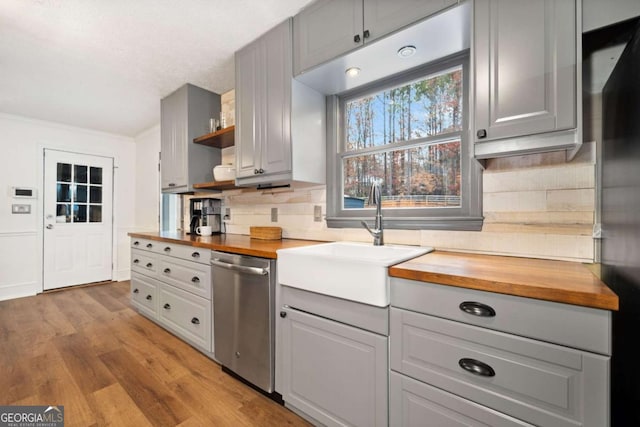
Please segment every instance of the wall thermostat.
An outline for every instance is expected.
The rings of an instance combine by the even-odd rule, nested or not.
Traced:
[[[11,187],[11,196],[14,198],[36,198],[37,194],[36,190],[35,188],[23,187]]]

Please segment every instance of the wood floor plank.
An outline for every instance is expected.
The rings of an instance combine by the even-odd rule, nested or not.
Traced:
[[[110,385],[116,383],[116,379],[101,361],[94,352],[83,335],[79,334],[65,335],[67,336],[57,337],[53,342],[61,355],[63,360],[76,383],[84,394],[88,394],[101,389]]]
[[[100,426],[110,426],[119,427],[124,426],[149,427],[153,426],[120,384],[117,383],[92,393],[88,399],[96,414],[97,421]]]
[[[33,405],[56,404],[65,405],[66,426],[176,426],[190,427],[219,426],[302,426],[308,424],[296,415],[223,372],[217,363],[136,312],[129,303],[129,282],[122,282],[79,288],[72,288],[36,296],[0,302],[0,404]]]
[[[83,394],[75,382],[73,377],[67,369],[63,359],[53,345],[48,355],[38,356],[30,359],[29,367],[32,378],[37,391],[38,405],[62,405],[65,409],[65,426],[80,426],[84,427],[96,424],[95,416]]]
[[[122,296],[120,293],[113,291],[108,291],[115,288],[113,286],[103,285],[92,286],[84,289],[84,290],[88,296],[92,298],[106,309],[110,311],[119,311],[127,308],[129,304],[124,304],[121,300]]]
[[[154,426],[173,426],[189,418],[191,415],[187,409],[170,391],[166,386],[152,376],[147,374],[138,361],[125,350],[121,349],[101,355],[100,358],[123,386],[128,394]]]

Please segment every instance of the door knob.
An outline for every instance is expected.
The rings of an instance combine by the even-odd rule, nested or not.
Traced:
[[[47,224],[46,227],[46,229],[53,229],[53,225],[51,224]]]

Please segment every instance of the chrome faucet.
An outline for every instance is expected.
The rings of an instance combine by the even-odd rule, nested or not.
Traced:
[[[384,245],[383,224],[382,212],[381,211],[382,200],[380,184],[374,182],[371,187],[368,203],[370,205],[376,203],[375,228],[371,229],[365,221],[361,221],[361,223],[374,238],[373,246],[380,246]]]

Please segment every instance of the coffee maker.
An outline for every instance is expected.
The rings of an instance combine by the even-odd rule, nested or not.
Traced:
[[[197,234],[196,231],[197,227],[202,226],[212,226],[212,234],[219,234],[222,232],[221,227],[221,216],[222,204],[220,199],[210,198],[192,198],[190,201],[190,221],[189,234]]]

